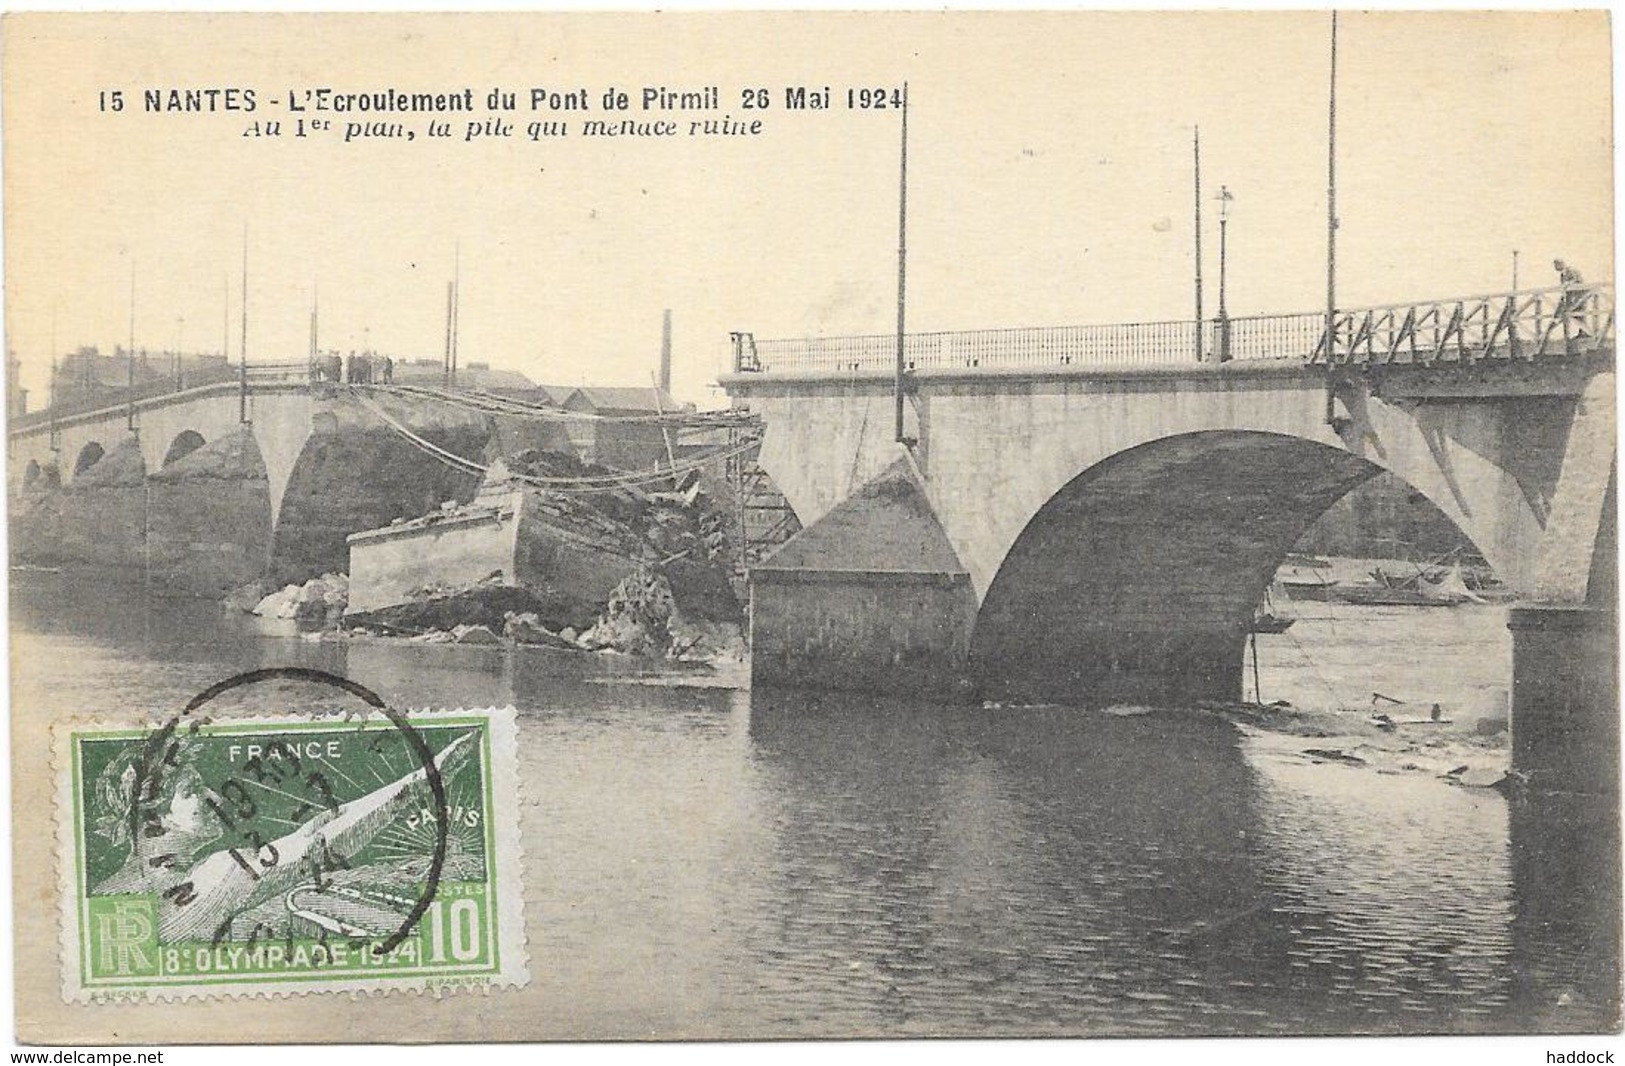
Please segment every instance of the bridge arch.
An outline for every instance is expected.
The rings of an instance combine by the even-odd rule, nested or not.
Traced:
[[[105,456],[107,450],[97,441],[90,441],[81,448],[75,460],[73,471],[74,476],[78,476],[91,468]]]
[[[162,460],[161,467],[166,468],[172,464],[203,447],[206,443],[205,438],[197,430],[186,429],[175,436],[168,447]]]
[[[999,698],[1113,702],[1181,702],[1240,698],[1242,650],[1256,605],[1287,552],[1336,500],[1383,471],[1384,466],[1334,446],[1287,434],[1249,430],[1208,430],[1163,437],[1115,453],[1070,479],[1032,516],[1002,561],[982,600],[970,643],[970,671],[983,694]]]
[[[364,419],[320,417],[291,466],[275,516],[272,536],[270,572],[273,583],[299,582],[326,571],[349,571],[348,533],[389,525],[394,519],[415,517],[436,509],[446,500],[469,501],[478,487],[479,478],[447,465],[368,416]],[[457,455],[479,457],[493,432],[489,420],[458,418],[413,427],[425,439]]]

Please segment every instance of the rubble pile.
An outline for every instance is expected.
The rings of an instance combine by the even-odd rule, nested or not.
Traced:
[[[457,589],[442,585],[427,586],[415,591],[410,602],[348,615],[343,621],[347,627],[381,635],[416,636],[432,632],[452,633],[460,626],[481,626],[497,634],[507,634],[509,617],[532,617],[537,627],[555,630],[574,627],[577,631],[594,623],[600,606],[559,592],[503,584],[497,574],[471,586]]]
[[[431,583],[410,591],[405,602],[346,615],[348,583],[344,574],[330,574],[253,599],[258,590],[242,589],[228,601],[263,617],[296,619],[302,629],[343,628],[353,635],[403,636],[420,642],[527,646],[688,659],[741,657],[743,613],[731,585],[732,549],[727,536],[727,513],[703,488],[697,470],[675,479],[663,479],[657,489],[610,485],[601,491],[565,492],[530,483],[525,505],[541,510],[544,523],[620,561],[627,573],[604,600],[603,582],[587,593],[577,575],[560,573],[557,582],[514,584],[501,569],[472,584]],[[582,463],[572,454],[529,450],[493,465],[491,477],[590,478],[614,474],[609,469]],[[456,515],[456,506],[447,504],[437,514]]]
[[[268,619],[294,620],[303,629],[319,629],[336,625],[344,615],[348,597],[348,577],[341,573],[328,573],[300,584],[291,584],[260,599],[249,613]]]
[[[692,607],[675,594],[671,583],[663,573],[641,568],[620,583],[610,597],[599,620],[576,640],[577,645],[588,650],[608,650],[629,654],[675,658],[742,658],[744,645],[741,628],[736,619],[698,616],[691,613]]]
[[[673,482],[663,481],[656,488],[615,487],[593,492],[544,492],[540,505],[552,520],[603,544],[606,549],[651,563],[664,564],[680,559],[726,567],[731,563],[726,514],[700,484],[700,472],[694,469]],[[534,478],[591,478],[614,474],[609,468],[583,463],[570,454],[526,449],[505,461],[510,472]]]
[[[598,621],[578,640],[581,646],[590,650],[609,649],[625,653],[649,656],[663,656],[671,646],[671,624],[676,608],[670,584],[663,575],[641,567],[626,578],[613,590]]]

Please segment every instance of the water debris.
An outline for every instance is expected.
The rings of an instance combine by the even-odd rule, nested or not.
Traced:
[[[461,644],[490,645],[498,645],[502,643],[501,639],[488,627],[484,625],[458,625],[452,631],[452,635],[455,642]]]
[[[1137,717],[1151,714],[1153,709],[1145,706],[1125,705],[1114,705],[1099,709],[1101,713],[1116,717]]]
[[[503,637],[517,644],[548,647],[573,650],[577,648],[576,631],[570,626],[556,633],[544,625],[537,614],[533,612],[518,613],[510,611],[504,614]]]
[[[1477,788],[1498,788],[1508,781],[1508,774],[1502,769],[1481,766],[1463,770],[1461,773],[1446,776],[1454,783],[1464,787]]]
[[[1367,764],[1367,760],[1338,749],[1310,748],[1304,749],[1303,754],[1319,761],[1331,761],[1363,766]]]

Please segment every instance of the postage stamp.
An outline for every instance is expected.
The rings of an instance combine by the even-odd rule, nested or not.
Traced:
[[[520,883],[514,709],[400,712],[380,706],[365,713],[340,716],[271,715],[215,720],[194,709],[148,727],[102,723],[64,723],[54,745],[62,909],[63,995],[69,1001],[325,991],[518,986],[528,980]]]

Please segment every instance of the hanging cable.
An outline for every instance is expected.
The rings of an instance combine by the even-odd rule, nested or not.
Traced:
[[[662,424],[682,427],[716,428],[759,422],[756,416],[735,411],[695,412],[679,411],[650,414],[608,415],[591,412],[577,412],[488,393],[473,394],[413,385],[396,384],[386,387],[372,386],[377,390],[430,398],[456,406],[488,413],[499,411],[546,420],[630,424]]]
[[[760,444],[756,438],[750,437],[737,444],[695,455],[679,462],[673,468],[601,475],[563,476],[534,475],[517,471],[511,473],[516,479],[535,486],[565,493],[609,492],[650,486],[747,452]],[[467,473],[483,476],[488,473],[488,467],[444,449],[416,433],[389,414],[371,398],[356,391],[357,401],[394,432],[443,463]]]

